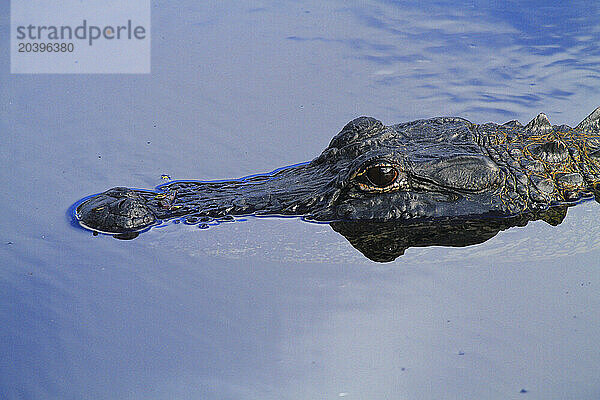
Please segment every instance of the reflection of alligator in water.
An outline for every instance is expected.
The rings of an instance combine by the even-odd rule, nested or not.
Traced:
[[[443,246],[450,247],[463,247],[482,243],[492,238],[500,231],[516,226],[525,226],[529,221],[542,219],[552,225],[559,225],[567,214],[567,206],[560,206],[551,208],[542,212],[520,214],[512,217],[471,219],[457,218],[445,220],[424,220],[409,222],[388,221],[384,222],[358,221],[337,221],[331,223],[331,227],[337,232],[341,234],[358,250],[371,260],[379,262],[389,262],[404,254],[405,250],[411,247]]]
[[[387,126],[375,119],[367,117],[357,118],[346,125],[319,157],[308,163],[282,168],[268,174],[220,182],[178,181],[159,186],[156,191],[114,188],[83,201],[76,208],[76,215],[82,225],[92,230],[133,237],[140,231],[165,219],[186,216],[190,222],[202,222],[239,215],[295,215],[316,221],[392,221],[408,225],[417,220],[437,221],[452,218],[474,219],[525,215],[538,215],[550,207],[572,205],[582,198],[596,193],[600,179],[600,106],[574,129],[564,125],[552,126],[543,113],[524,126],[515,120],[501,125],[490,123],[477,125],[461,118],[441,117]],[[337,223],[333,228],[340,231],[353,224]]]

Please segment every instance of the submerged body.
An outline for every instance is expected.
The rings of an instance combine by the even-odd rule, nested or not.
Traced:
[[[155,191],[114,188],[83,201],[76,209],[77,219],[88,229],[115,234],[140,231],[163,220],[186,215],[197,221],[240,215],[294,215],[317,221],[370,221],[412,223],[417,220],[435,221],[462,218],[504,217],[543,213],[551,207],[574,204],[581,199],[595,195],[600,179],[600,106],[574,129],[564,125],[552,126],[543,113],[524,126],[515,120],[504,124],[474,124],[462,118],[441,117],[386,126],[374,118],[360,117],[350,122],[332,140],[322,154],[311,162],[280,169],[272,173],[237,180],[216,182],[178,181],[161,186]]]

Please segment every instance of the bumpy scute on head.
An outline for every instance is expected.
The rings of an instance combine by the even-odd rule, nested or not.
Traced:
[[[375,118],[363,116],[351,121],[347,124],[344,127],[330,142],[329,148],[337,148],[339,149],[358,140],[364,140],[380,132],[384,127],[383,123]]]
[[[585,119],[580,122],[575,129],[579,131],[585,132],[600,133],[600,107],[597,107],[593,112],[588,115]]]

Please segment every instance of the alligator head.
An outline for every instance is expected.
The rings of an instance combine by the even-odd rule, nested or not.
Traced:
[[[482,150],[474,140],[473,124],[460,118],[439,118],[408,123],[390,127],[373,118],[361,117],[348,123],[318,158],[311,162],[277,170],[270,174],[254,176],[237,180],[216,182],[178,181],[159,187],[157,192],[115,188],[87,200],[78,206],[77,211],[80,221],[86,226],[103,232],[114,233],[142,229],[160,219],[190,214],[217,218],[229,215],[299,215],[308,220],[329,221],[344,219],[357,220],[389,220],[480,215],[500,211],[503,203],[494,198],[503,180],[503,172]]]

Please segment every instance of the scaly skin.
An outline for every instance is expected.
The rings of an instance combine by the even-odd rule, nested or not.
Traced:
[[[420,220],[437,221],[459,218],[465,219],[518,216],[528,213],[542,213],[554,206],[568,206],[596,193],[600,179],[600,106],[574,129],[564,125],[551,127],[545,115],[541,114],[524,127],[515,120],[502,125],[490,123],[478,125],[463,119],[442,117],[388,126],[373,118],[360,117],[347,124],[320,156],[308,163],[283,168],[268,174],[222,182],[178,181],[160,186],[154,191],[114,188],[83,201],[76,208],[77,217],[83,226],[93,230],[115,234],[140,231],[165,219],[187,216],[189,222],[200,222],[240,215],[295,215],[318,221],[380,221],[410,224]]]
[[[576,201],[589,192],[595,192],[600,179],[600,150],[600,136],[596,133],[571,128],[566,125],[551,127],[544,114],[540,114],[528,127],[521,127],[516,121],[500,126],[492,124],[479,125],[477,130],[480,136],[479,142],[496,164],[508,172],[499,197],[504,204],[507,214],[516,214],[525,212],[530,209],[547,208],[547,204]]]

